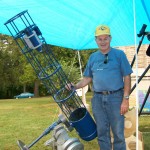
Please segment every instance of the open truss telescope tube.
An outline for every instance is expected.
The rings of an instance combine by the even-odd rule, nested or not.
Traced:
[[[29,63],[30,63],[39,79],[41,80],[47,89],[47,90],[51,95],[62,111],[68,119],[71,125],[75,128],[79,135],[83,140],[89,141],[93,139],[97,136],[96,127],[96,125],[80,98],[77,94],[75,90],[70,90],[70,91],[65,88],[70,81],[68,79],[61,66],[55,57],[50,47],[46,42],[43,36],[42,37],[42,33],[38,27],[34,22],[29,14],[27,10],[25,10],[8,20],[4,25],[5,25],[16,42],[21,51],[24,55]]]

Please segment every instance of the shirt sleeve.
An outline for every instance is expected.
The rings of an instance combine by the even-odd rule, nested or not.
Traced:
[[[83,75],[86,77],[91,77],[92,78],[93,77],[91,69],[91,57],[90,57],[87,64]]]
[[[124,52],[122,50],[121,57],[121,71],[123,76],[125,76],[129,75],[133,72],[130,64],[129,63],[129,62]]]

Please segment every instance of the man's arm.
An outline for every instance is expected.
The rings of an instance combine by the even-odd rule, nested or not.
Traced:
[[[129,99],[125,98],[125,97],[130,95],[131,87],[131,77],[132,76],[128,75],[124,77],[124,94],[123,99],[120,110],[121,115],[125,114],[128,110],[129,108]]]
[[[88,77],[82,77],[84,78],[80,81],[74,86],[76,90],[77,89],[82,88],[89,84],[92,80],[92,78]]]
[[[84,87],[89,84],[92,80],[92,78],[88,77],[82,77],[84,78],[75,85],[72,83],[66,85],[66,89],[71,90],[72,88],[73,85],[75,89],[78,89]]]
[[[124,96],[129,96],[131,91],[131,77],[132,76],[128,75],[124,77]]]

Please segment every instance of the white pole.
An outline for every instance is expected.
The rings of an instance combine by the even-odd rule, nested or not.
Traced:
[[[81,63],[81,59],[79,51],[78,52],[78,56],[80,69],[81,79],[83,78],[82,67]],[[86,106],[86,100],[85,94],[84,90],[85,91],[83,86],[82,91],[82,101],[85,106]]]
[[[79,51],[78,52],[78,56],[80,69],[81,78],[83,78],[82,67],[81,63],[81,59]]]
[[[138,111],[139,105],[138,90],[138,54],[136,48],[136,44],[137,46],[136,41],[136,9],[135,0],[133,0],[133,7],[134,21],[134,39],[135,41],[134,40],[135,44],[136,60],[136,150],[139,150],[139,146],[137,145],[139,145],[138,134],[138,121],[139,123],[138,118]]]

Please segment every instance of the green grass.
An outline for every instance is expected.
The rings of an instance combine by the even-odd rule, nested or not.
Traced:
[[[57,105],[52,98],[48,97],[44,97],[42,98],[22,99],[16,100],[12,99],[8,100],[0,100],[0,149],[3,150],[19,150],[19,146],[18,148],[16,141],[19,139],[23,141],[27,145],[31,144],[34,140],[42,134],[45,129],[58,119],[58,117],[60,110]],[[141,116],[139,119],[139,130],[143,133],[144,143],[145,150],[149,150],[150,148],[149,140],[150,134],[150,116]],[[97,140],[95,139],[89,142],[84,141],[79,137],[78,136],[75,130],[68,134],[72,137],[76,137],[80,139],[80,140],[84,145],[84,149],[87,150],[98,150],[99,148],[97,142]],[[31,150],[48,150],[53,149],[50,147],[43,146],[45,142],[52,137],[52,132],[44,137],[31,148]],[[91,97],[91,93],[86,94],[87,103],[90,104]]]
[[[58,117],[60,110],[57,105],[52,98],[45,97],[43,98],[21,99],[17,100],[0,100],[0,149],[3,150],[19,150],[19,148],[16,142],[19,138],[21,140],[27,145],[31,144],[34,140],[42,134],[45,129],[58,119]],[[45,142],[52,137],[51,133],[45,136],[30,149],[35,150],[48,150],[52,149],[52,148],[44,146]],[[96,139],[92,141],[88,142],[84,141],[80,139],[81,141],[84,145],[86,150],[91,150],[94,146],[96,150],[97,149],[98,149],[97,141]],[[77,137],[79,138],[75,130],[68,134],[72,137]]]
[[[139,131],[141,131],[143,136],[144,144],[144,150],[150,150],[150,139],[149,141],[150,137],[150,116],[140,116],[139,119]]]

